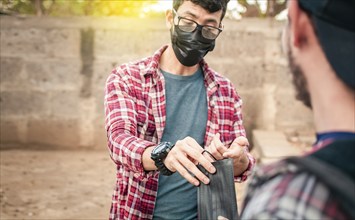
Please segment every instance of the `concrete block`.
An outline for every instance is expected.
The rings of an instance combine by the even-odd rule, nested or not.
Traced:
[[[230,57],[236,60],[240,59],[243,57],[262,58],[264,57],[265,43],[265,37],[263,33],[259,32],[230,31],[226,30],[220,34],[216,41],[216,45],[214,51],[211,52],[211,57]]]
[[[229,79],[238,90],[246,90],[252,88],[256,88],[261,87],[265,79],[266,75],[261,73],[265,72],[263,70],[262,60],[255,58],[254,62],[244,58],[237,59],[233,60],[229,59],[227,60],[222,58],[219,60],[215,60],[210,57],[207,60],[211,67],[224,76]]]
[[[260,115],[261,103],[262,105],[261,99],[261,95],[262,95],[261,91],[255,90],[252,91],[254,92],[243,91],[239,91],[239,95],[240,95],[243,101],[242,111],[243,119],[243,123],[246,130],[248,139],[251,144],[252,144],[252,130],[256,128],[257,127]]]
[[[30,54],[33,56],[46,57],[46,46],[47,40],[46,35],[46,31],[42,29],[27,28],[25,29],[8,28],[6,29],[1,29],[0,36],[0,41],[1,53],[0,51],[1,56],[7,55],[11,56],[26,57]]]
[[[80,141],[80,146],[87,148],[93,147],[94,141],[94,135],[96,131],[96,129],[94,125],[95,115],[95,101],[93,97],[89,98],[82,99],[81,98],[79,107],[80,109],[79,121],[80,121],[79,129]]]
[[[0,112],[2,116],[20,116],[24,117],[37,116],[43,116],[49,114],[49,107],[48,103],[50,98],[47,93],[43,92],[36,92],[14,91],[5,91],[0,93]]]
[[[22,80],[21,79],[21,75],[24,64],[22,59],[21,58],[1,57],[0,62],[0,82],[3,86],[4,83],[14,83],[14,81]]]
[[[105,97],[104,91],[102,88],[101,90],[97,90],[94,94],[95,104],[95,114],[99,116],[99,117],[104,116],[105,113],[104,108],[104,95]]]
[[[46,36],[47,40],[46,49],[46,54],[50,57],[66,58],[67,60],[68,58],[79,59],[80,57],[80,30],[76,29],[51,29],[53,30],[48,30],[45,36]]]
[[[13,143],[18,143],[21,138],[19,137],[21,137],[19,125],[17,120],[3,119],[1,119],[0,122],[0,145],[4,144]]]
[[[1,30],[1,54],[8,55],[23,57],[28,57],[28,55],[39,57],[79,57],[80,42],[79,31],[77,30],[63,29],[50,29],[32,28],[18,29],[14,28],[12,29],[8,28]]]
[[[133,54],[135,50],[136,38],[136,34],[134,34],[130,32],[121,32],[117,30],[97,30],[95,33],[95,42],[94,44],[96,48],[95,49],[96,57],[99,58],[107,56],[113,56],[118,57],[123,55],[132,54]]]
[[[286,56],[283,52],[282,49],[281,36],[277,38],[273,38],[265,40],[265,49],[264,58],[266,63],[270,63],[280,65],[286,63],[283,61],[287,61]]]
[[[93,82],[93,90],[102,90],[105,88],[105,84],[108,77],[111,73],[114,68],[116,67],[117,63],[108,61],[95,61],[93,67],[94,68],[93,75],[92,84]]]
[[[79,144],[79,123],[77,119],[68,119],[64,118],[60,119],[42,118],[40,119],[30,119],[28,125],[28,142],[32,144],[46,145],[53,146],[63,147],[78,148]]]
[[[28,75],[29,83],[32,88],[46,91],[51,90],[66,90],[79,90],[81,83],[81,77],[80,73],[81,67],[81,60],[65,59],[61,59],[59,60],[47,60],[46,62],[38,61],[30,61],[26,63],[25,68]]]
[[[287,141],[286,137],[282,132],[274,131],[253,130],[253,141],[255,149],[259,151],[260,153],[261,161],[263,157],[264,158],[272,158],[270,159],[278,158],[278,159],[294,155],[300,155],[301,151],[297,148],[293,146]]]
[[[272,84],[273,84],[280,88],[291,89],[289,88],[293,89],[292,80],[290,70],[288,66],[279,65],[279,64],[266,63],[265,66],[265,73],[264,71],[265,77],[265,83]]]
[[[249,93],[255,94],[253,93],[258,92],[257,105],[255,105],[257,109],[253,109],[253,110],[257,112],[257,117],[252,120],[256,120],[255,123],[257,128],[262,129],[271,130],[275,129],[275,116],[276,112],[275,105],[274,96],[276,85],[263,83],[263,86],[257,89],[254,88],[249,90]],[[251,106],[252,109],[254,106]]]
[[[79,91],[69,91],[63,90],[61,91],[53,91],[51,92],[50,111],[50,115],[54,117],[60,117],[58,118],[66,117],[73,118],[78,117],[81,113],[79,110],[79,101],[80,103]]]
[[[278,88],[275,93],[275,99],[277,112],[276,113],[276,119],[275,123],[276,127],[281,129],[290,128],[294,127],[301,128],[313,127],[313,115],[310,109],[305,106],[302,102],[296,100],[294,88],[290,88],[286,89]]]
[[[282,32],[284,28],[287,24],[287,21],[275,21],[275,19],[271,18],[270,18],[271,20],[269,21],[268,28],[265,28],[263,31],[264,34],[266,38],[273,40],[275,40],[279,42],[281,42]]]
[[[107,135],[105,127],[105,117],[103,116],[98,116],[95,120],[95,131],[96,129],[94,136],[94,148],[97,149],[107,149]]]
[[[99,59],[109,59],[114,57],[123,61],[127,62],[142,58],[151,55],[163,45],[170,43],[170,38],[169,31],[131,31],[109,30],[97,30],[95,33],[95,57]]]

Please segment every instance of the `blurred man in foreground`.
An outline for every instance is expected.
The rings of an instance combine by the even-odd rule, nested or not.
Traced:
[[[288,10],[289,22],[283,33],[283,47],[287,53],[295,87],[297,91],[297,98],[313,110],[314,117],[317,134],[317,140],[308,156],[288,159],[259,169],[250,184],[242,213],[242,219],[354,219],[354,206],[355,192],[354,188],[355,170],[354,160],[355,156],[355,103],[354,99],[355,73],[355,1],[351,0],[289,0]]]

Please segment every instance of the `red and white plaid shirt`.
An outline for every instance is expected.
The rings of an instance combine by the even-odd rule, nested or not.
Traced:
[[[142,154],[147,147],[157,144],[161,140],[166,121],[164,77],[159,69],[159,60],[167,46],[164,46],[152,56],[134,63],[124,64],[113,70],[107,80],[105,98],[106,126],[110,156],[117,166],[117,180],[112,200],[110,219],[152,219],[157,192],[159,171],[146,172],[142,165]],[[200,62],[203,69],[208,102],[208,119],[204,144],[209,145],[213,137],[218,131],[221,135],[221,141],[228,147],[237,136],[245,136],[245,131],[242,122],[241,106],[242,101],[229,81],[209,68],[205,61]],[[247,170],[240,176],[236,177],[236,181],[245,181],[255,163],[255,159],[247,152],[250,162]]]

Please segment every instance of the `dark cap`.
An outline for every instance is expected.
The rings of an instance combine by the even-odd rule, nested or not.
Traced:
[[[355,0],[299,0],[299,4],[301,8],[311,14],[312,18],[318,38],[328,60],[336,73],[343,82],[353,89],[355,89]]]

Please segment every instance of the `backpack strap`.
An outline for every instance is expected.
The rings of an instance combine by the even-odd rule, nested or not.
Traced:
[[[301,169],[299,171],[306,171],[314,175],[330,189],[339,199],[340,204],[351,217],[351,219],[355,219],[355,184],[354,177],[355,143],[355,139],[350,141],[337,141],[306,157],[290,157],[284,160],[287,162],[294,164]]]

